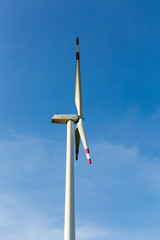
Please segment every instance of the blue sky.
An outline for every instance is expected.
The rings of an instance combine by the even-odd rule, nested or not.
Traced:
[[[80,147],[79,161],[75,162],[76,240],[119,240],[158,240],[160,233],[160,150],[159,146],[160,138],[160,81],[160,5],[159,1],[143,0],[136,1],[130,0],[126,1],[114,0],[110,1],[102,0],[97,1],[71,0],[67,1],[61,0],[31,1],[7,0],[1,3],[0,12],[0,101],[0,203],[0,237],[4,240],[62,240],[64,223],[65,160],[66,142],[66,126],[53,125],[50,120],[54,113],[77,113],[74,101],[75,79],[75,42],[78,35],[80,40],[80,52],[83,106],[86,130],[93,164],[89,165],[82,147]]]

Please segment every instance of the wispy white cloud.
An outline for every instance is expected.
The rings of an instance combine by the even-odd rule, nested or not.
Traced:
[[[160,231],[156,231],[156,232],[152,229],[146,229],[134,231],[121,230],[115,229],[107,229],[95,227],[88,226],[86,227],[78,228],[77,231],[77,238],[75,239],[80,240],[84,239],[87,240],[94,240],[98,239],[105,240],[116,240],[120,239],[127,240],[150,240],[151,238],[155,240],[158,240],[159,238]]]
[[[77,239],[80,240],[84,240],[82,239],[88,240],[105,239],[112,234],[111,231],[108,230],[108,231],[102,228],[98,227],[86,226],[82,226],[84,227],[79,227],[76,232],[77,235]]]
[[[61,144],[57,142],[56,144],[51,140],[38,137],[19,134],[12,134],[4,139],[0,139],[0,166],[1,164],[0,173],[0,197],[1,201],[0,208],[0,238],[5,240],[14,239],[59,239],[62,234],[62,231],[60,227],[56,227],[59,221],[63,221],[62,214],[63,214],[64,188],[64,184],[65,178],[64,174],[65,170],[65,158],[64,160],[64,164],[60,163],[65,156],[65,149],[61,150],[63,143]],[[51,224],[51,226],[47,226],[47,224]],[[49,219],[50,215],[53,218]]]
[[[14,178],[14,180],[19,179],[24,179],[27,177],[33,178],[35,175],[38,176],[38,173],[41,173],[45,171],[50,171],[51,167],[53,172],[56,171],[55,167],[60,168],[60,162],[65,156],[65,146],[64,146],[58,142],[55,143],[54,141],[47,139],[43,139],[39,137],[35,136],[26,135],[18,134],[13,134],[5,139],[0,139],[0,154],[1,156],[0,161],[2,168],[0,168],[0,178],[7,180],[9,175],[10,179]],[[64,169],[65,164],[61,164],[61,168]],[[63,162],[65,163],[65,158]],[[61,174],[61,171],[58,173]],[[47,178],[47,173],[46,176]]]
[[[131,181],[134,180],[130,177],[134,177],[136,181],[142,181],[146,183],[149,188],[155,186],[155,191],[160,185],[160,162],[158,158],[154,158],[148,155],[141,154],[137,146],[128,147],[123,145],[117,144],[112,144],[108,142],[104,142],[100,144],[96,144],[92,145],[93,154],[95,161],[95,169],[102,172],[106,172],[108,174],[101,174],[100,177],[108,177],[112,172],[114,178],[115,173],[118,173],[116,180],[120,180],[116,183],[120,183],[124,184],[124,179],[125,181],[128,175],[127,181]],[[119,175],[121,171],[124,175],[120,176]]]
[[[85,160],[85,154],[80,153],[81,156],[79,161],[75,163],[76,176],[76,228],[77,240],[85,239],[86,240],[104,239],[113,240],[121,239],[126,240],[149,240],[152,235],[154,240],[158,240],[159,229],[157,225],[159,223],[158,206],[160,179],[160,164],[158,159],[141,154],[137,146],[129,147],[123,145],[113,144],[106,142],[96,144],[91,144],[91,151],[93,159],[93,165],[89,166]],[[0,197],[1,201],[0,208],[0,237],[4,240],[22,239],[37,240],[45,239],[50,240],[63,239],[64,205],[65,165],[65,144],[34,136],[29,136],[14,134],[0,141],[0,183]],[[146,233],[145,227],[150,226],[151,230]],[[153,234],[153,225],[154,226],[154,236]]]
[[[98,129],[96,125],[95,128],[99,130],[97,134],[99,138],[102,138],[109,142],[116,143],[120,145],[124,145],[130,148],[131,146],[136,145],[140,149],[141,153],[156,157],[160,157],[159,140],[160,142],[160,127],[159,123],[160,115],[160,109],[156,108],[151,112],[143,114],[142,110],[139,105],[136,105],[127,109],[125,113],[117,114],[116,117],[111,115],[112,116],[104,116],[104,124],[99,123]],[[93,134],[92,138],[96,140],[94,136],[95,129],[92,134]]]
[[[23,239],[25,240],[30,239],[38,239],[45,239],[49,240],[56,239],[62,239],[63,234],[63,230],[60,228],[56,227],[56,218],[52,216],[52,220],[43,213],[43,211],[37,211],[36,209],[29,207],[23,199],[18,198],[18,196],[8,195],[1,194],[0,197],[1,201],[0,210],[0,237],[5,240],[9,240],[16,239],[18,240]]]
[[[77,209],[79,217],[80,224],[83,224],[83,216],[88,220],[96,219],[96,223],[99,219],[104,229],[112,229],[112,233],[117,232],[116,228],[123,229],[122,234],[134,232],[135,239],[139,239],[136,234],[141,233],[140,235],[145,235],[145,229],[154,227],[154,231],[157,235],[159,231],[158,225],[160,224],[159,217],[160,206],[159,204],[160,196],[159,192],[160,188],[160,163],[158,158],[153,158],[147,155],[141,154],[137,146],[128,147],[124,145],[112,144],[108,142],[104,142],[102,143],[91,145],[91,152],[93,163],[91,170],[83,164],[79,171],[80,171],[77,183],[78,193],[77,201],[78,206],[81,210]],[[117,239],[110,236],[106,239]],[[82,205],[86,209],[83,211]],[[151,238],[151,232],[148,232]],[[88,216],[88,212],[90,213],[90,217]],[[82,172],[82,178],[80,175]]]

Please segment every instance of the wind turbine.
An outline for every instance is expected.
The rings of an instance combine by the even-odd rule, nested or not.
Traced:
[[[77,124],[75,131],[75,140],[76,156],[76,160],[78,160],[78,156],[80,140],[80,137],[89,163],[90,164],[91,164],[91,160],[88,145],[84,128],[84,124],[83,122],[84,120],[82,112],[82,97],[81,88],[80,65],[79,44],[79,40],[77,37],[76,42],[76,73],[75,96],[75,102],[78,114],[56,114],[53,116],[51,121],[52,123],[67,124],[67,142],[66,165],[66,178],[65,201],[65,212],[64,235],[64,240],[75,240],[75,222],[74,189],[74,125]]]

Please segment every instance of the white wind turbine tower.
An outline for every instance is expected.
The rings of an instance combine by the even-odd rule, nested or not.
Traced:
[[[66,177],[65,208],[65,212],[64,235],[64,240],[75,240],[75,217],[74,194],[74,124],[77,124],[75,131],[75,139],[76,155],[76,159],[77,161],[78,157],[80,138],[81,138],[82,142],[89,164],[91,164],[91,159],[90,157],[88,145],[84,128],[83,120],[84,120],[82,113],[82,101],[81,86],[80,69],[79,46],[79,40],[77,37],[76,44],[76,74],[75,97],[75,103],[77,108],[78,114],[55,114],[52,118],[52,123],[67,124],[67,142],[66,165]]]

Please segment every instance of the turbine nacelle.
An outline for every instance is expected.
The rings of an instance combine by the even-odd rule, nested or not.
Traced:
[[[56,114],[52,117],[51,121],[52,123],[63,124],[67,124],[68,121],[71,120],[75,123],[77,123],[79,119],[79,116],[75,114]]]

